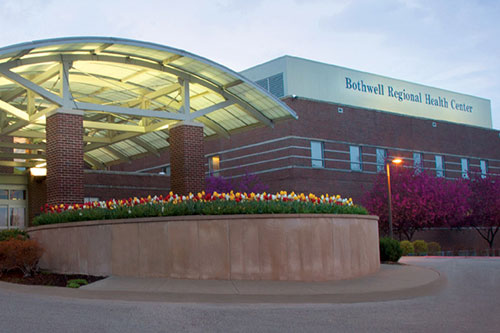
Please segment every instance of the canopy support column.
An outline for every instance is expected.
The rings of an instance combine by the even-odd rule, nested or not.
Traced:
[[[79,110],[63,110],[59,109],[47,117],[46,124],[46,148],[47,170],[47,201],[49,205],[65,203],[69,204],[74,203],[83,203],[84,197],[84,175],[83,170],[84,166],[83,117],[83,112]]]
[[[194,194],[205,190],[205,167],[204,152],[203,125],[195,122],[180,122],[169,128],[170,138],[170,153],[171,175],[171,190],[180,195],[185,195],[190,192]]]

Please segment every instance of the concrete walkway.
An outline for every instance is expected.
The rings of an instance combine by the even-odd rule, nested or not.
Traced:
[[[156,278],[111,277],[77,289],[17,285],[5,283],[0,283],[0,289],[33,294],[92,299],[168,302],[246,303],[349,303],[383,301],[399,299],[405,299],[433,294],[446,284],[446,278],[436,271],[428,268],[406,265],[382,265],[378,273],[357,279],[328,282],[255,281],[185,280]]]

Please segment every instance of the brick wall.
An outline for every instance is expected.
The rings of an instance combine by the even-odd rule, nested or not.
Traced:
[[[299,120],[277,121],[275,128],[261,127],[239,132],[228,138],[207,138],[204,144],[205,155],[216,154],[220,156],[221,169],[229,169],[221,172],[221,176],[230,177],[246,172],[263,172],[259,176],[274,192],[282,189],[302,192],[335,193],[354,198],[358,203],[366,191],[372,186],[377,169],[375,153],[377,147],[388,147],[388,156],[399,156],[405,158],[405,165],[413,165],[413,152],[423,152],[424,166],[434,173],[435,164],[434,158],[437,153],[444,156],[447,177],[460,177],[460,156],[475,156],[470,160],[471,168],[479,169],[479,159],[487,159],[492,171],[500,172],[500,158],[500,139],[497,130],[436,121],[437,127],[432,126],[432,120],[407,117],[391,113],[350,107],[302,99],[285,99],[288,105],[298,113]],[[308,138],[323,141],[325,150],[325,169],[311,169],[310,150],[310,142]],[[146,158],[127,164],[117,165],[116,169],[133,170],[168,163],[170,158],[168,149],[158,158]],[[363,172],[355,172],[350,170],[349,144],[362,146]],[[283,141],[279,138],[297,136],[307,139],[290,138]],[[338,107],[343,107],[343,113],[338,113]],[[203,161],[206,165],[208,161],[207,155]],[[271,141],[261,145],[255,145],[265,141]],[[265,172],[273,169],[282,169],[277,171]],[[243,149],[239,148],[248,145],[254,145]],[[252,165],[240,167],[246,164]]]
[[[171,182],[171,187],[174,192],[180,194],[196,193],[205,189],[205,165],[203,138],[203,127],[199,126],[183,125],[173,127],[169,130],[170,134],[170,144]]]
[[[485,255],[485,250],[489,250],[489,245],[479,234],[476,230],[467,228],[459,230],[441,229],[429,229],[418,231],[414,234],[412,240],[422,239],[428,242],[437,242],[441,245],[442,251],[451,251],[454,255],[458,255],[460,250],[476,251],[476,255]],[[496,236],[493,245],[493,249],[496,249],[496,254],[500,256],[500,237]]]
[[[84,165],[83,154],[83,116],[79,115],[62,113],[57,113],[47,118],[46,124],[47,156],[47,200],[49,204],[64,203],[76,203],[83,202],[84,192],[84,186],[83,169]]]
[[[166,195],[170,190],[170,177],[163,175],[147,173],[133,174],[124,172],[102,171],[86,170],[84,174],[85,185],[84,189],[85,197],[94,197],[100,200],[117,199],[122,199],[136,196],[139,197],[146,197],[149,195]]]

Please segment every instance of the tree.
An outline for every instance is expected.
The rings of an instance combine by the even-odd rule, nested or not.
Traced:
[[[391,179],[392,203],[392,218],[394,232],[399,235],[400,240],[403,236],[410,241],[416,231],[423,228],[459,224],[463,221],[468,210],[468,194],[469,190],[466,182],[460,180],[452,181],[432,176],[424,172],[417,172],[413,169],[402,166],[396,166],[390,165]],[[372,189],[365,195],[363,203],[369,212],[379,216],[379,225],[382,233],[388,234],[388,205],[387,174],[379,173]]]
[[[499,177],[490,176],[479,176],[476,174],[471,174],[468,183],[470,190],[470,195],[468,199],[470,209],[463,225],[473,227],[480,235],[484,240],[488,242],[490,249],[493,248],[493,244],[496,236],[500,228],[500,181]]]

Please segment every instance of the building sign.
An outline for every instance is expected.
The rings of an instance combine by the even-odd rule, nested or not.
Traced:
[[[492,128],[491,107],[490,101],[486,99],[386,77],[294,57],[285,56],[247,70],[242,73],[252,80],[258,80],[282,72],[284,77],[284,91],[286,96],[296,95],[300,97],[350,106],[396,113],[404,115],[435,120],[440,120],[488,128]]]
[[[402,90],[398,90],[391,86],[387,86],[387,95],[384,93],[385,89],[384,85],[379,83],[375,85],[365,84],[363,80],[355,82],[349,77],[345,77],[345,88],[360,92],[383,96],[387,96],[389,98],[394,98],[400,102],[405,102],[424,103],[430,106],[445,108],[450,108],[454,110],[468,112],[473,112],[473,106],[465,102],[463,103],[452,98],[449,102],[445,96],[433,96],[428,93],[422,93],[421,91],[415,92],[417,91],[408,92],[404,87]]]

